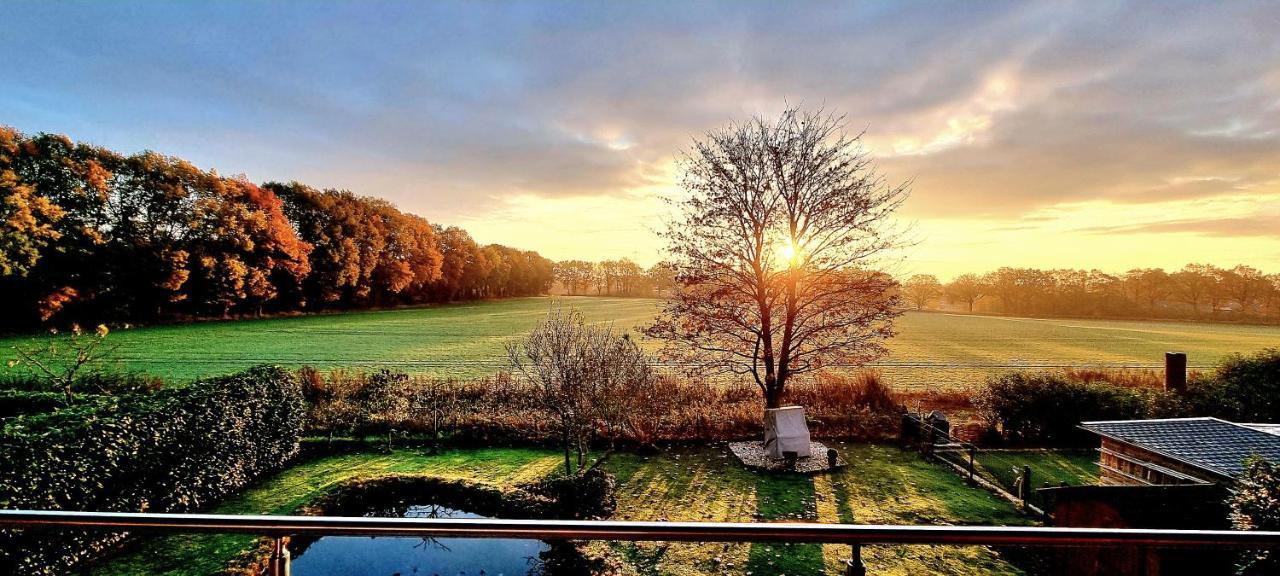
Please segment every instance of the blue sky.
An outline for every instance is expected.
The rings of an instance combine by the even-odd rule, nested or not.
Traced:
[[[437,222],[465,225],[478,239],[533,248],[555,258],[628,256],[648,264],[660,255],[652,230],[664,211],[658,198],[676,192],[676,158],[698,134],[754,114],[774,115],[789,102],[838,110],[860,131],[886,177],[915,183],[902,217],[915,223],[919,242],[907,259],[911,268],[947,275],[1005,264],[1084,267],[1179,266],[1187,261],[1246,262],[1280,272],[1280,5],[1268,3],[773,3],[222,2],[0,2],[7,49],[0,51],[0,122],[27,132],[57,132],[125,152],[155,149],[228,174],[243,173],[256,181],[293,180],[381,196]]]

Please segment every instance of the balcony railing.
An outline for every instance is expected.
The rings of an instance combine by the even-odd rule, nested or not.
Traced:
[[[849,574],[866,574],[859,557],[861,544],[907,544],[1029,546],[1131,546],[1155,548],[1218,548],[1257,549],[1280,548],[1280,531],[1191,530],[977,526],[872,525],[853,524],[669,522],[405,518],[135,513],[56,511],[0,510],[0,528],[21,529],[46,528],[98,529],[128,531],[247,533],[273,538],[276,545],[268,566],[272,576],[287,576],[289,559],[284,537],[296,535],[331,535],[502,538],[646,541],[839,543],[853,546]]]

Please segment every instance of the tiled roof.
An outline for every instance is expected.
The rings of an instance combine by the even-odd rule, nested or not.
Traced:
[[[1105,437],[1112,438],[1187,464],[1225,476],[1238,477],[1243,471],[1243,461],[1250,456],[1257,456],[1273,462],[1280,462],[1280,436],[1251,427],[1214,418],[1172,419],[1083,422],[1080,427]]]

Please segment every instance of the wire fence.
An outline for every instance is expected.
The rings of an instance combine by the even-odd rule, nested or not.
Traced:
[[[1051,503],[1037,488],[1043,487],[1046,479],[1038,477],[1020,452],[983,449],[971,443],[951,437],[949,423],[937,413],[927,414],[908,414],[904,416],[902,426],[903,443],[912,444],[926,457],[953,471],[971,483],[978,485],[1019,506],[1028,513],[1037,516],[1048,516]]]

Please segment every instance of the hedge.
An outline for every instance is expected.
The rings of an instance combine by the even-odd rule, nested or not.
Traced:
[[[1102,382],[1083,382],[1055,372],[1009,372],[988,378],[985,388],[979,393],[976,402],[988,422],[1005,441],[1050,445],[1089,443],[1095,441],[1092,436],[1078,429],[1079,422],[1093,420],[1134,419],[1146,417],[1150,403],[1141,391]]]
[[[276,367],[257,367],[242,373],[199,381],[185,388],[125,396],[108,405],[82,404],[47,414],[7,418],[0,433],[0,508],[113,511],[185,512],[202,509],[288,462],[297,452],[306,409],[299,383],[290,373]],[[0,531],[0,574],[57,574],[121,542],[127,535],[80,531]]]
[[[64,406],[65,397],[62,393],[52,392],[40,392],[21,390],[12,390],[0,389],[0,418],[8,418],[16,416],[48,413]]]

